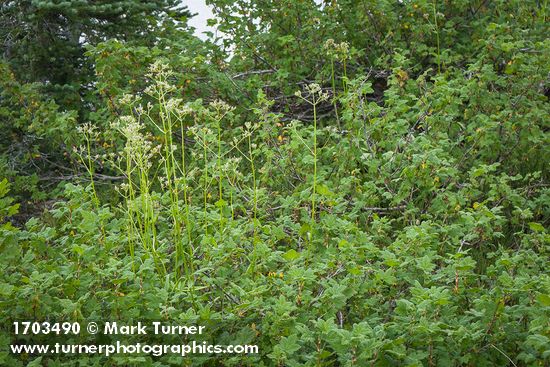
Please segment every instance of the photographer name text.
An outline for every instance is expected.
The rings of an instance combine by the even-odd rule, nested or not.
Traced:
[[[141,322],[138,322],[134,325],[120,324],[116,322],[106,322],[103,328],[103,334],[108,335],[145,335],[149,334],[160,335],[198,335],[202,334],[205,328],[204,326],[186,325],[169,325],[158,322],[152,322],[151,325],[147,325]]]

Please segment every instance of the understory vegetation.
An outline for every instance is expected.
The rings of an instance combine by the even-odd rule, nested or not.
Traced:
[[[0,5],[0,220],[0,366],[546,366],[550,364],[549,184],[549,46],[546,1],[295,1],[209,0],[217,18],[208,21],[222,32],[203,42],[186,26],[190,13],[172,1],[38,1],[7,1]],[[258,345],[260,353],[245,355],[52,355],[12,354],[7,345],[58,341],[65,343],[190,343]],[[36,336],[12,334],[14,320],[64,322],[114,321],[206,326],[204,334],[191,336],[122,335]]]

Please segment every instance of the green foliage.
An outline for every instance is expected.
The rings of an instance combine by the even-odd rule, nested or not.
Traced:
[[[8,177],[17,182],[15,193],[32,199],[43,200],[46,196],[42,188],[38,183],[37,171],[42,174],[42,180],[52,176],[51,170],[57,169],[66,159],[66,147],[75,140],[76,111],[62,111],[57,104],[43,94],[38,83],[20,83],[6,63],[0,61],[0,123],[2,127],[0,131],[0,177]],[[64,175],[71,169],[63,168]]]
[[[166,322],[207,326],[197,342],[259,345],[258,355],[206,355],[26,356],[0,352],[0,365],[303,366],[544,366],[550,364],[549,333],[550,308],[548,146],[548,41],[545,36],[546,10],[536,2],[347,1],[326,1],[322,7],[311,1],[255,2],[210,0],[220,18],[220,29],[230,35],[221,46],[233,48],[231,58],[211,43],[202,43],[175,27],[159,31],[155,45],[111,39],[87,47],[85,56],[95,69],[94,100],[82,106],[91,122],[80,124],[75,111],[66,111],[40,94],[40,85],[19,82],[6,64],[1,64],[0,118],[13,124],[0,132],[22,144],[33,135],[32,152],[56,164],[67,162],[76,179],[63,179],[50,206],[20,225],[7,180],[0,181],[0,338],[7,343],[49,342],[48,337],[14,337],[9,326],[15,320]],[[19,156],[6,147],[1,166],[20,199],[26,197],[16,173],[27,170]],[[169,343],[169,339],[151,335],[123,337],[125,343]],[[118,336],[81,336],[71,342],[114,343]]]
[[[165,21],[190,16],[184,9],[176,9],[177,3],[171,0],[139,1],[134,0],[112,1],[54,1],[46,0],[34,1],[25,0],[21,1],[4,1],[0,7],[0,17],[2,26],[0,33],[1,51],[12,66],[18,76],[27,81],[47,82],[60,88],[73,89],[72,93],[78,93],[82,83],[86,82],[88,66],[83,57],[85,44],[96,44],[108,38],[117,38],[130,39],[138,37],[148,37],[146,30],[155,30],[160,17]],[[62,92],[65,98],[70,98],[69,91]]]

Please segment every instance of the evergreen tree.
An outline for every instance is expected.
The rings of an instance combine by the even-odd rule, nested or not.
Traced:
[[[190,13],[175,0],[123,0],[119,1],[105,0],[90,1],[86,0],[61,1],[57,0],[15,0],[0,3],[0,54],[9,64],[18,80],[25,82],[39,82],[47,86],[48,93],[53,93],[57,102],[67,108],[75,108],[80,101],[79,92],[90,82],[91,68],[84,56],[86,44],[94,44],[109,39],[133,40],[148,43],[155,39],[155,32],[162,27],[184,24]]]

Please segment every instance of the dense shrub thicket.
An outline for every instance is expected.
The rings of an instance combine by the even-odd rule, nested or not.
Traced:
[[[171,1],[62,2],[54,1],[8,1],[0,5],[2,59],[0,63],[0,268],[0,365],[13,366],[149,365],[169,366],[546,366],[550,363],[549,188],[549,47],[546,3],[538,1],[290,1],[210,0],[222,38],[214,42],[197,40],[184,25],[189,13]],[[207,331],[192,340],[214,344],[257,344],[258,355],[111,355],[16,355],[9,352],[9,343],[56,342],[56,336],[14,336],[11,324],[17,320],[154,322],[204,325]],[[65,343],[145,343],[190,342],[186,337],[80,335],[60,338]],[[33,14],[14,16],[20,7],[33,10]]]

